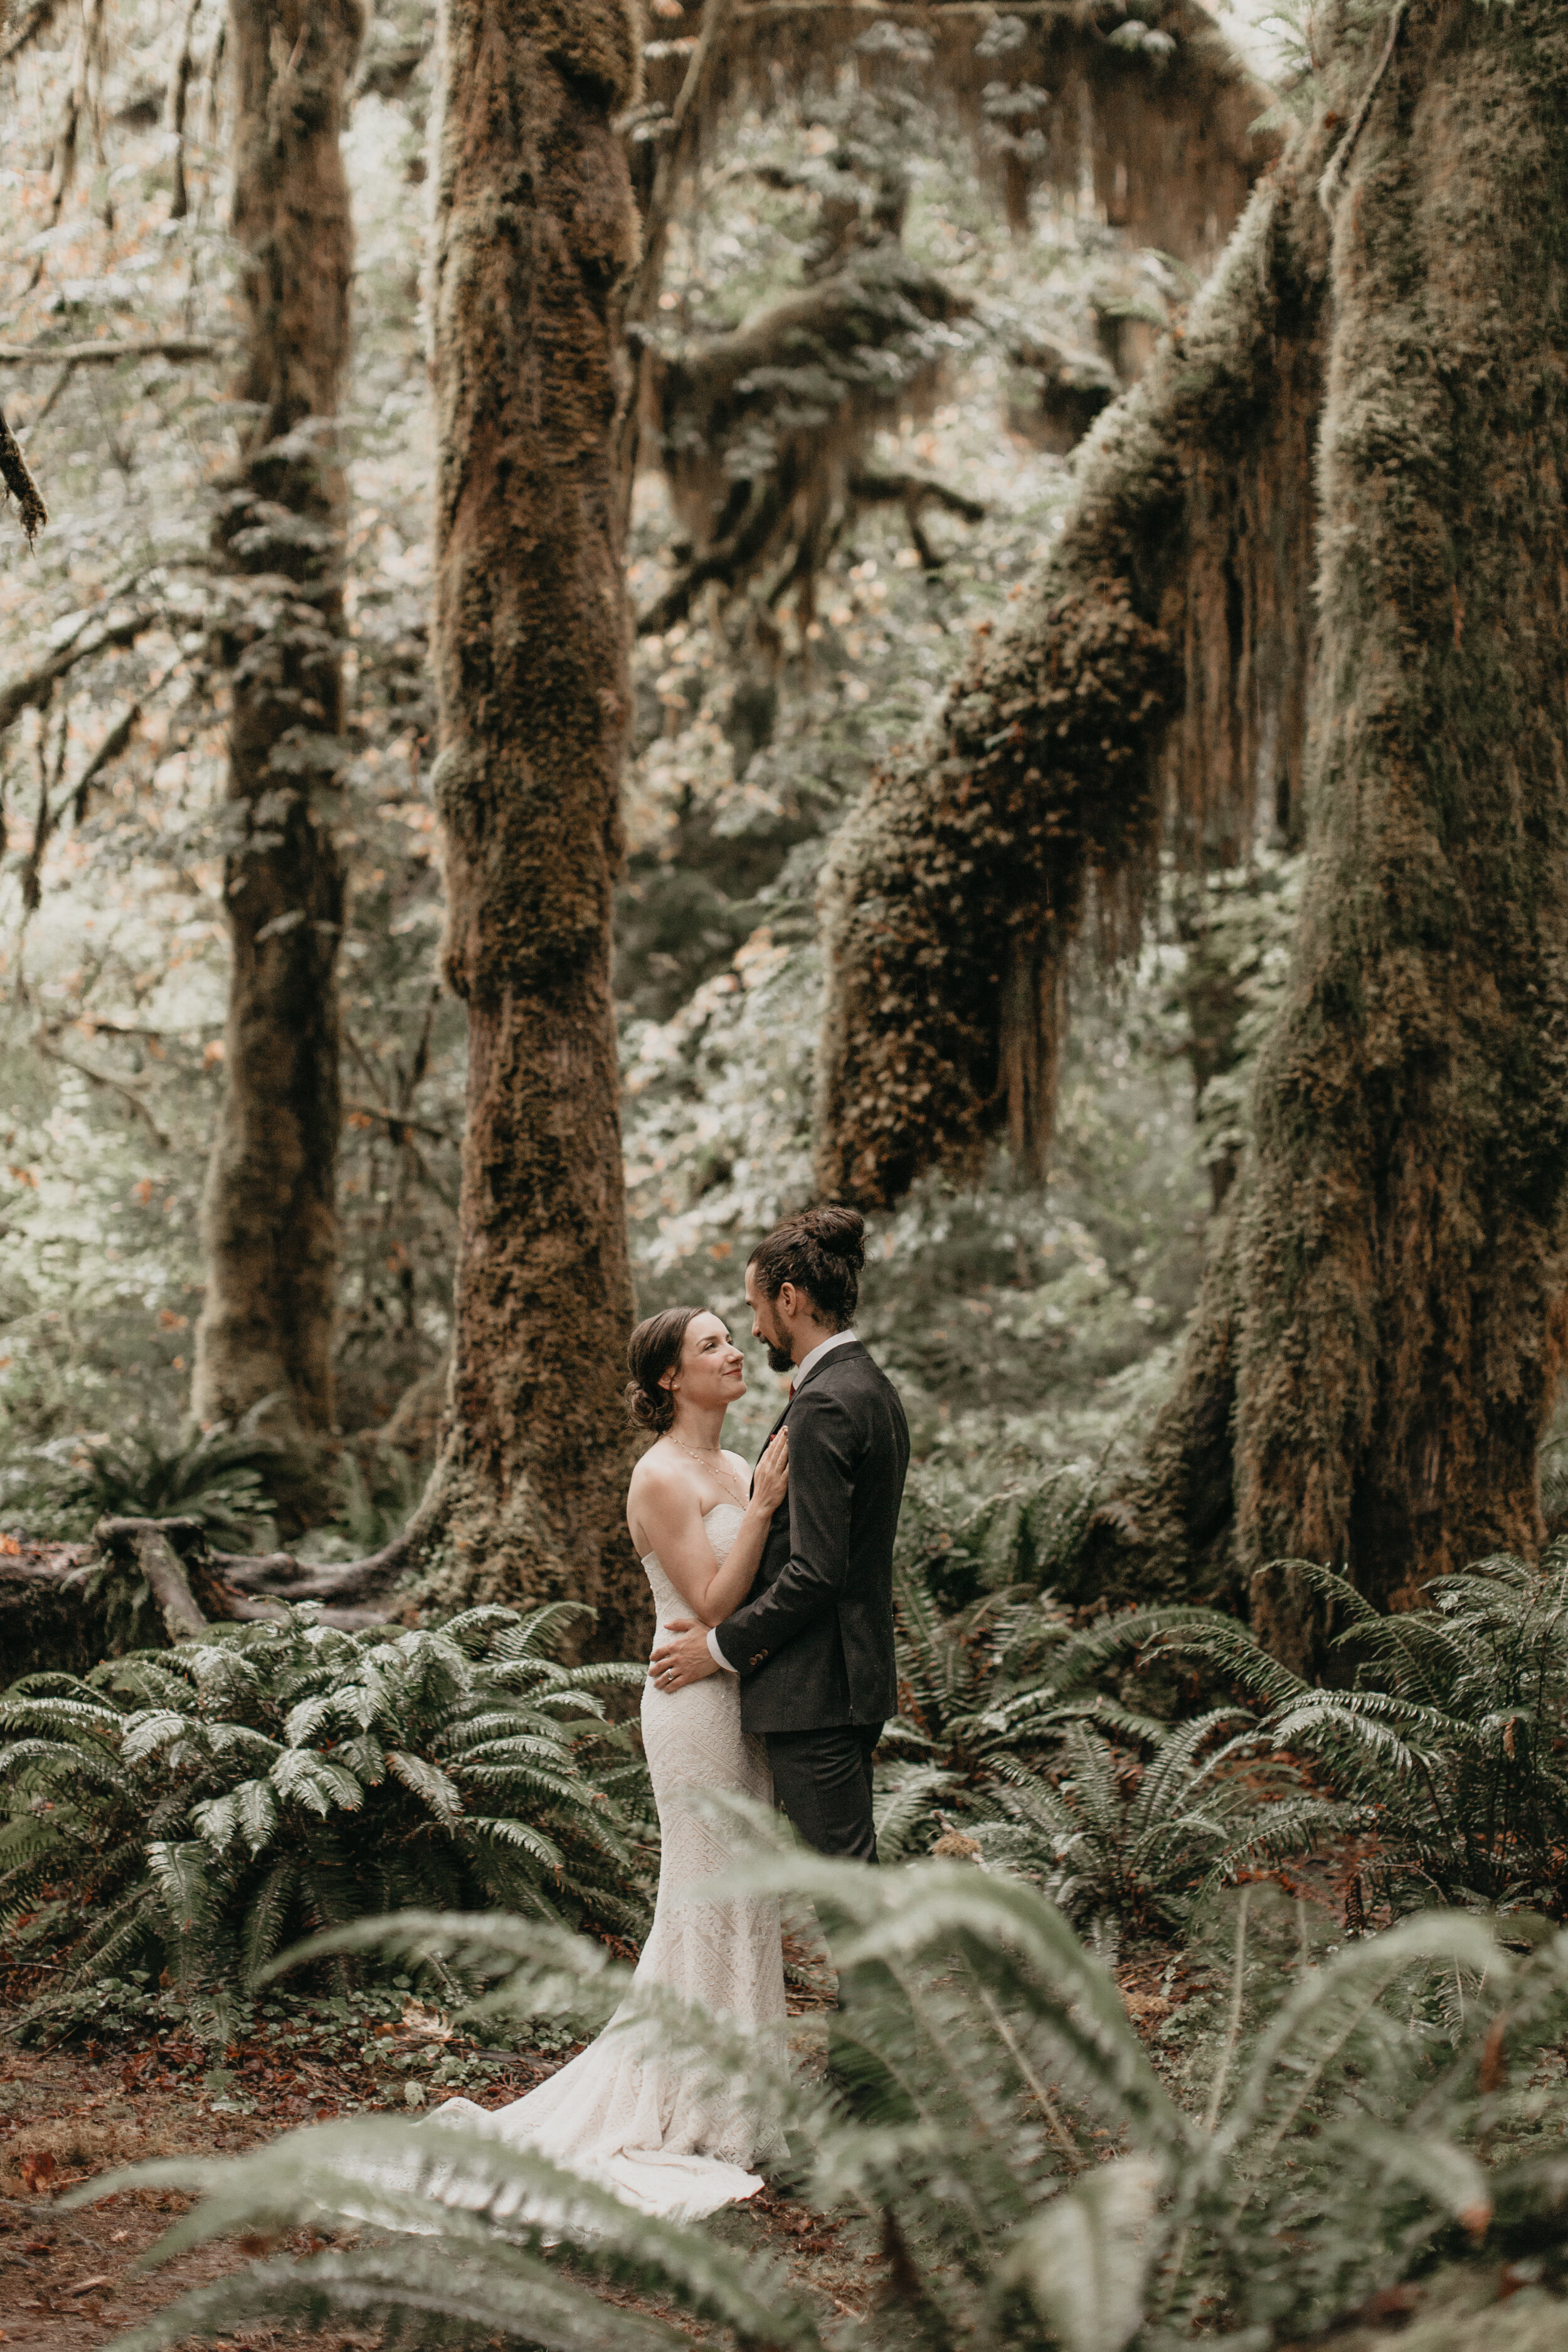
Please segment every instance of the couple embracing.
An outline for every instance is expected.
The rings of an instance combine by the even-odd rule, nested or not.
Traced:
[[[805,1843],[826,1853],[876,1861],[870,1762],[884,1720],[896,1710],[891,1559],[910,1446],[900,1400],[851,1330],[864,1255],[862,1219],[851,1210],[824,1207],[786,1221],[759,1244],[746,1267],[746,1299],[773,1370],[794,1373],[789,1398],[751,1478],[742,1458],[720,1445],[726,1409],[744,1392],[742,1357],[721,1317],[702,1308],[673,1307],[641,1323],[630,1339],[628,1400],[636,1418],[658,1435],[633,1472],[626,1523],[653,1591],[658,1628],[641,1714],[644,1741],[661,1824],[662,1855],[657,1909],[634,1985],[660,1988],[761,2033],[782,2035],[785,2012],[778,1906],[773,1898],[718,1899],[691,1892],[741,1858],[701,1800],[714,1790],[780,1804]],[[724,2089],[661,2055],[646,2025],[636,2028],[634,1999],[595,2043],[524,2099],[483,2117],[484,2126],[596,2179],[644,2210],[690,2219],[751,2195],[763,2184],[749,2167],[784,2155],[777,2129],[736,2084]],[[452,2101],[441,2117],[480,2120],[468,2103]]]

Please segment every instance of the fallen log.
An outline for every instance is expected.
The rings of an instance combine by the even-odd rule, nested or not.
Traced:
[[[335,1567],[303,1562],[286,1553],[255,1557],[214,1553],[199,1519],[107,1517],[98,1522],[89,1546],[22,1543],[0,1557],[0,1689],[25,1674],[53,1672],[80,1675],[106,1657],[197,1637],[214,1623],[282,1619],[288,1605],[308,1601],[321,1603],[318,1621],[347,1631],[392,1621],[402,1613],[385,1595],[410,1554],[404,1536],[367,1559]]]

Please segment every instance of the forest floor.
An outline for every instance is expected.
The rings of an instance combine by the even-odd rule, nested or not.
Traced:
[[[16,2013],[0,2011],[0,2344],[5,2352],[97,2352],[184,2292],[242,2267],[258,2249],[231,2241],[204,2246],[153,2270],[139,2268],[140,2260],[193,2200],[174,2189],[136,2189],[67,2211],[59,2202],[69,2189],[116,2168],[161,2157],[221,2158],[238,2154],[283,2131],[349,2116],[410,2113],[409,2089],[434,2053],[463,2072],[448,2087],[493,2108],[522,2095],[573,2055],[575,2045],[504,2054],[474,2049],[410,1996],[401,2023],[354,2016],[344,2002],[288,2004],[216,2057],[193,2037],[136,2035],[20,2048],[7,2030]],[[835,2313],[860,2313],[875,2290],[880,2261],[863,2223],[825,2217],[770,2189],[715,2219],[716,2230],[748,2253],[773,2253]],[[334,2324],[321,2333],[249,2326],[220,2339],[237,2352],[373,2352],[379,2332]],[[825,1991],[806,1986],[791,1993],[792,2041],[816,2063],[826,2054]],[[647,2299],[610,2291],[612,2297],[657,2310],[698,2345],[725,2341],[720,2332]],[[436,2088],[420,2104],[435,2105],[447,2089]],[[292,2243],[302,2253],[313,2243],[302,2233]]]
[[[0,2345],[5,2352],[99,2352],[187,2290],[240,2268],[261,2249],[255,2243],[219,2241],[153,2270],[137,2265],[191,2200],[175,2190],[139,2189],[64,2211],[63,2195],[100,2173],[159,2156],[233,2156],[289,2128],[348,2116],[410,2112],[409,2088],[434,2054],[463,2070],[452,2086],[492,2107],[520,2096],[573,2055],[571,2046],[504,2053],[473,2049],[408,1996],[401,2021],[374,2023],[342,2001],[284,2004],[220,2055],[189,2037],[132,2035],[42,2049],[18,2047],[0,2009]],[[861,2315],[883,2289],[884,2260],[864,2220],[824,2215],[770,2189],[713,2218],[714,2231],[748,2255],[773,2254],[823,2306],[823,2317]],[[1117,1969],[1129,2013],[1163,2072],[1171,2027],[1189,2002],[1199,2014],[1222,1989],[1178,1951],[1146,1953]],[[216,2344],[247,2352],[378,2352],[380,2331],[339,2324],[308,2334],[260,2325],[188,2340],[189,2352]],[[827,2047],[822,1989],[791,1990],[792,2039],[808,2064],[823,2063]],[[1403,2288],[1343,2342],[1344,2352],[1368,2352],[1427,2299]],[[605,2290],[610,2299],[658,2312],[695,2345],[727,2345],[725,2333],[630,2291]],[[291,2243],[301,2253],[321,2243],[301,2233]]]

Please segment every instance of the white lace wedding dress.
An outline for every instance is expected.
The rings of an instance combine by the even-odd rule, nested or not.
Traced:
[[[723,1790],[771,1803],[772,1781],[764,1742],[741,1730],[738,1678],[719,1673],[669,1694],[646,1685],[640,1719],[661,1828],[662,1855],[656,1911],[627,2004],[595,2042],[523,2099],[492,2112],[456,2099],[442,2105],[434,2120],[473,2123],[595,2179],[646,2211],[691,2220],[752,2195],[763,2183],[747,2167],[784,2154],[782,2133],[762,2118],[740,2083],[718,2094],[686,2065],[659,2057],[648,2023],[624,2023],[639,1987],[656,1985],[782,2042],[785,2014],[778,1903],[774,1899],[694,1900],[688,1890],[727,1869],[739,1858],[733,1843],[690,1805],[693,1794]],[[652,1553],[644,1559],[660,1626],[689,1612]],[[744,1517],[741,1507],[724,1504],[705,1514],[704,1524],[717,1559],[722,1562]]]

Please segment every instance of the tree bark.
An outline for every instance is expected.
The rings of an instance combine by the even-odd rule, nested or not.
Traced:
[[[1282,284],[1268,257],[1306,258],[1331,217],[1322,396],[1308,411],[1317,448],[1319,614],[1303,782],[1310,865],[1287,1003],[1259,1065],[1250,1147],[1217,1230],[1177,1392],[1158,1420],[1130,1509],[1104,1514],[1087,1568],[1102,1591],[1126,1595],[1181,1588],[1243,1596],[1269,1645],[1300,1667],[1321,1656],[1324,1629],[1291,1560],[1332,1561],[1380,1607],[1411,1605],[1435,1575],[1502,1548],[1531,1552],[1542,1538],[1535,1457],[1560,1382],[1568,1324],[1568,617],[1561,590],[1568,425],[1562,353],[1568,336],[1568,26],[1550,0],[1500,12],[1415,0],[1404,15],[1342,37],[1315,129],[1297,139],[1233,246],[1185,350],[1174,345],[1091,442],[1077,509],[1027,614],[951,699],[937,761],[886,782],[839,855],[837,1022],[828,1065],[837,1175],[875,1193],[949,1142],[980,1133],[985,1103],[928,1110],[891,1056],[869,982],[914,993],[920,929],[967,981],[955,1001],[989,1047],[999,1015],[973,988],[974,924],[954,939],[930,875],[961,905],[996,885],[983,829],[972,882],[958,864],[960,780],[1007,780],[1047,742],[1034,709],[1072,678],[1068,657],[1096,592],[1081,567],[1116,513],[1156,523],[1111,574],[1135,606],[1141,561],[1192,630],[1217,541],[1193,520],[1211,484],[1234,515],[1238,355],[1266,352],[1255,446],[1294,446],[1303,348],[1255,341]],[[1151,709],[1143,751],[1236,775],[1240,675],[1192,663],[1175,711]],[[1174,538],[1149,458],[1168,452],[1198,358]],[[1002,810],[1059,837],[1074,822],[1046,775]],[[1046,915],[1015,918],[1021,940],[1058,908],[1088,857],[1066,873],[1041,859]],[[1085,720],[1058,698],[1067,769]],[[1212,821],[1215,803],[1177,793],[1186,825]],[[857,1097],[847,1048],[871,1034]],[[1117,810],[1103,783],[1089,803],[1104,827]],[[919,1046],[943,1035],[922,1005]]]
[[[1413,1605],[1433,1576],[1500,1549],[1534,1551],[1542,1536],[1536,1454],[1560,1382],[1568,1306],[1568,624],[1560,593],[1568,407],[1561,379],[1568,37],[1554,8],[1528,5],[1501,25],[1424,0],[1358,61],[1374,102],[1363,114],[1347,82],[1341,101],[1353,129],[1321,185],[1333,212],[1331,336],[1320,435],[1322,638],[1306,775],[1309,868],[1288,1004],[1259,1063],[1248,1151],[1212,1254],[1176,1392],[1157,1422],[1133,1505],[1135,1547],[1101,1534],[1088,1571],[1109,1592],[1229,1588],[1275,1653],[1304,1672],[1321,1660],[1327,1626],[1297,1560],[1331,1561],[1380,1607]]]
[[[469,1071],[462,1172],[451,1406],[436,1476],[418,1521],[432,1600],[577,1598],[599,1608],[594,1647],[620,1655],[646,1634],[646,1591],[623,1522],[631,1454],[617,1376],[633,1308],[625,1218],[610,961],[612,884],[621,853],[617,793],[629,711],[628,635],[616,493],[616,290],[636,254],[629,178],[611,120],[634,91],[637,50],[629,12],[611,0],[446,0],[432,309],[438,446],[434,646],[441,746],[433,782],[445,833],[448,903],[444,971],[468,1008]]]
[[[1320,394],[1326,226],[1315,195],[1320,150],[1307,141],[1256,194],[1215,276],[1139,384],[1104,415],[1080,452],[1077,495],[1056,549],[994,633],[987,623],[925,738],[880,772],[836,842],[824,886],[830,973],[822,1057],[820,1181],[832,1196],[885,1204],[931,1162],[973,1171],[995,1131],[1007,1131],[1022,1168],[1043,1175],[1050,1139],[1070,950],[1089,916],[1110,953],[1133,942],[1167,816],[1190,856],[1233,859],[1261,813],[1274,820],[1298,797],[1313,543],[1312,436]]]
[[[236,393],[248,410],[240,455],[221,500],[215,551],[228,577],[228,608],[215,647],[231,685],[226,897],[233,951],[226,1037],[226,1090],[204,1202],[208,1284],[196,1339],[193,1409],[203,1422],[232,1419],[270,1398],[279,1428],[309,1442],[331,1429],[339,1089],[336,966],[344,913],[344,870],[332,834],[332,789],[342,730],[341,637],[345,486],[334,425],[348,357],[352,226],[340,142],[345,92],[362,27],[358,0],[231,0],[231,30],[237,93],[234,236],[240,253],[247,349]]]
[[[1255,1570],[1286,1553],[1342,1564],[1379,1606],[1413,1605],[1431,1576],[1500,1549],[1531,1551],[1542,1538],[1536,1451],[1559,1387],[1568,1321],[1568,622],[1563,587],[1568,470],[1568,22],[1555,0],[1522,0],[1506,14],[1418,0],[1406,12],[1358,138],[1334,171],[1333,323],[1321,443],[1323,650],[1309,784],[1310,865],[1291,992],[1258,1073],[1254,1158],[1238,1235],[1243,1276],[1235,1445],[1238,1562]],[[1304,1650],[1311,1631],[1276,1579],[1259,1588],[1259,1619],[1278,1648]]]

